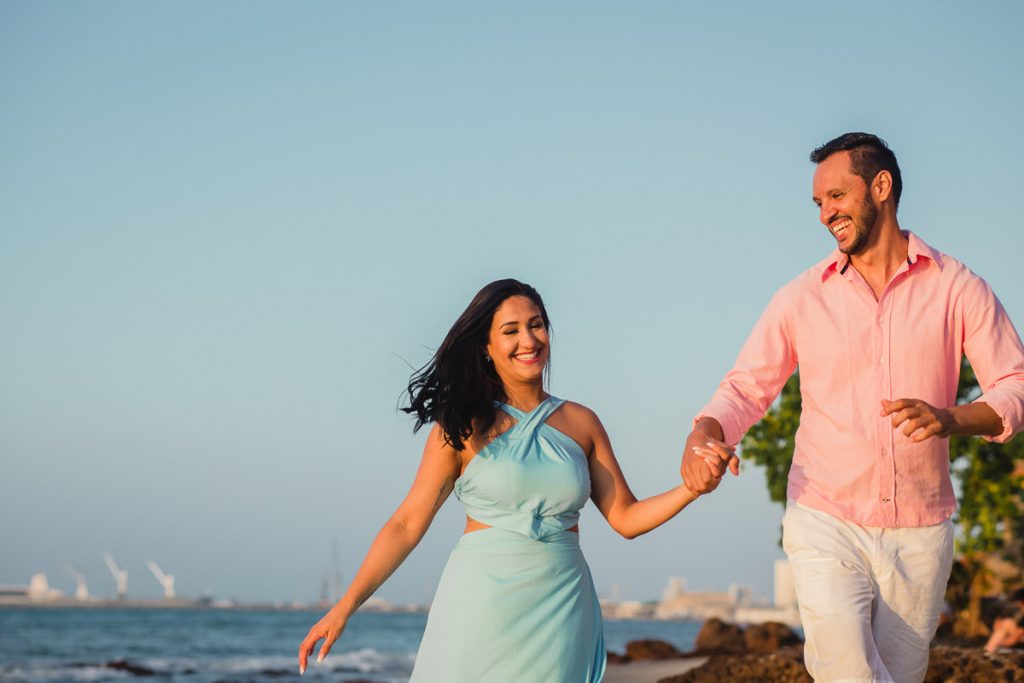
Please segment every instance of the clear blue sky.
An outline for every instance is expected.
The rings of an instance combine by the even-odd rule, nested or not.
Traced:
[[[477,289],[490,280],[513,275],[540,288],[555,325],[552,393],[590,405],[603,418],[634,491],[647,496],[678,483],[678,455],[692,415],[712,392],[772,292],[833,248],[810,200],[811,148],[848,129],[874,131],[891,142],[904,171],[901,223],[987,278],[1018,325],[1024,324],[1021,217],[1024,5],[1017,3],[646,2],[468,3],[59,2],[2,0],[0,12],[0,582],[24,582],[37,570],[70,591],[65,562],[85,570],[93,593],[114,593],[99,553],[109,550],[130,573],[129,592],[140,597],[160,594],[143,562],[151,558],[176,576],[179,594],[275,600],[316,598],[337,537],[343,574],[350,578],[371,539],[410,484],[423,440],[395,407],[412,365],[420,366]],[[743,582],[768,595],[782,509],[768,501],[761,473],[749,468],[665,527],[632,543],[616,537],[592,508],[583,517],[583,543],[601,593],[655,598],[670,575],[686,576],[693,588]],[[461,526],[461,509],[451,500],[415,554],[380,592],[394,600],[427,601]]]

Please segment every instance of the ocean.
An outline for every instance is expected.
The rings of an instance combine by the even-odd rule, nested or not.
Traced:
[[[317,611],[150,609],[0,608],[0,679],[3,683],[124,682],[137,679],[190,683],[251,683],[298,678],[296,655],[298,644],[323,612]],[[424,614],[357,613],[323,664],[312,661],[302,680],[341,682],[367,679],[379,683],[407,683],[426,619]],[[660,638],[685,651],[692,648],[700,623],[690,621],[605,620],[605,638],[610,650],[622,652],[627,641],[643,638]]]

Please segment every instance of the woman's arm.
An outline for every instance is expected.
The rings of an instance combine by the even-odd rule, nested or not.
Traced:
[[[984,648],[986,652],[995,652],[1000,649],[1006,647],[1012,647],[1024,640],[1024,630],[1014,618],[1004,618],[995,619],[992,629],[991,635]]]
[[[322,661],[344,629],[348,619],[400,565],[425,534],[438,510],[450,494],[460,471],[460,459],[456,451],[445,442],[442,431],[436,424],[427,439],[421,463],[409,493],[375,538],[346,593],[322,619],[313,626],[299,647],[298,655],[300,675],[304,672],[309,657],[318,641],[324,639],[317,661]]]
[[[596,415],[587,409],[592,422],[591,429],[593,439],[589,462],[592,489],[591,497],[597,507],[613,529],[624,537],[631,539],[648,532],[669,520],[700,495],[681,485],[660,494],[638,501],[626,481],[612,449],[608,435]],[[716,456],[702,454],[706,464],[721,457],[727,460],[729,456],[723,453]],[[721,477],[721,472],[715,472],[715,476]],[[717,445],[718,450],[727,447]]]

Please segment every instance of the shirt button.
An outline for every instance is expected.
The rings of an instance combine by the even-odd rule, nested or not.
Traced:
[[[886,360],[883,356],[880,360],[881,365],[882,364],[885,364]]]

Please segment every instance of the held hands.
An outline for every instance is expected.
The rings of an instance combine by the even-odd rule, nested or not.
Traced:
[[[317,661],[322,662],[335,642],[343,632],[347,623],[347,617],[337,604],[312,627],[305,638],[299,646],[298,655],[299,671],[300,675],[304,674],[307,664],[308,658],[312,653],[318,641],[322,639],[324,642],[320,649]]]
[[[722,477],[728,468],[737,477],[739,472],[739,461],[735,453],[735,449],[714,436],[708,428],[699,423],[686,439],[680,472],[685,486],[694,493],[700,494],[709,493],[719,486]]]
[[[910,438],[914,442],[920,442],[932,437],[944,438],[950,436],[956,422],[950,410],[935,407],[921,400],[915,399],[900,399],[893,401],[881,399],[882,408],[880,416],[892,416],[892,429],[898,429],[902,426],[902,433]]]

